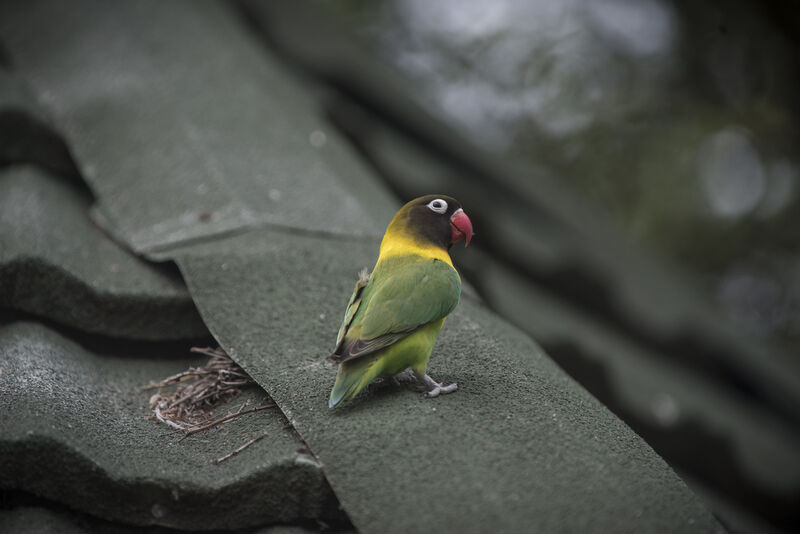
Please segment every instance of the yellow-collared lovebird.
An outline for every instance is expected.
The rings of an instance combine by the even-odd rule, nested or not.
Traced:
[[[410,201],[396,213],[389,225],[381,242],[378,259],[372,273],[362,272],[347,307],[334,350],[330,357],[339,363],[338,373],[329,400],[330,408],[356,395],[378,376],[393,376],[410,369],[413,377],[425,387],[425,396],[434,397],[457,390],[456,383],[445,386],[435,381],[426,374],[429,357],[446,317],[456,306],[460,298],[461,282],[449,256],[449,247],[463,238],[468,245],[472,235],[472,224],[456,199],[442,195],[429,195]]]

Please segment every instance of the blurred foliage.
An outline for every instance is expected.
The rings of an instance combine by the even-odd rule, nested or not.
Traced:
[[[475,143],[567,182],[605,210],[631,240],[683,266],[701,282],[723,313],[756,336],[775,341],[800,354],[800,166],[798,158],[798,49],[791,30],[800,30],[786,2],[645,0],[526,0],[440,0],[382,0],[378,2],[321,2],[346,20],[387,61],[417,83],[419,102]]]

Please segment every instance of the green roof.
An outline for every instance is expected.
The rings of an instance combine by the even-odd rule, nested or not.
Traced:
[[[315,520],[381,533],[439,529],[463,532],[506,531],[722,531],[722,527],[666,463],[637,434],[556,365],[535,341],[490,310],[470,291],[445,325],[429,367],[433,377],[460,384],[456,393],[429,401],[404,388],[379,383],[339,411],[326,409],[335,369],[327,358],[358,270],[375,262],[378,239],[400,201],[325,117],[315,87],[282,65],[245,24],[230,3],[64,3],[43,1],[8,3],[0,7],[0,36],[19,76],[29,84],[39,103],[8,104],[28,111],[40,105],[73,156],[87,190],[34,158],[17,158],[36,166],[5,168],[0,175],[0,273],[0,305],[7,309],[0,332],[0,489],[34,495],[41,507],[0,512],[0,525],[19,525],[29,513],[53,523],[98,525],[95,521],[192,529],[232,529],[273,524],[308,525]],[[147,419],[149,394],[139,387],[200,362],[175,352],[176,345],[210,333],[277,403],[280,412],[261,412],[178,444],[176,432]],[[532,307],[548,340],[581,337],[582,350],[626,348],[625,343],[563,309],[549,307],[548,296]],[[212,467],[210,461],[264,430],[268,437],[225,463]],[[493,265],[485,253],[471,248],[457,254],[467,263]],[[505,283],[533,300],[506,272],[495,287],[483,280],[484,295]],[[246,399],[256,402],[264,393],[252,391],[220,410],[233,410]],[[450,183],[429,172],[421,185]],[[47,511],[47,503],[66,505],[77,512]],[[311,450],[304,454],[286,419]],[[398,165],[405,161],[402,151],[387,151]]]

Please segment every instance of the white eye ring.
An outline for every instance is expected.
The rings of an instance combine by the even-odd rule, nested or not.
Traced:
[[[440,214],[444,214],[447,210],[448,206],[447,202],[441,199],[435,199],[430,202],[427,205],[428,208],[433,211]]]

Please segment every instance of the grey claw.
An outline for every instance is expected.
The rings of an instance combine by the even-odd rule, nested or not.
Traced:
[[[452,383],[452,384],[442,387],[442,393],[448,394],[449,393],[456,391],[458,388],[457,383]]]
[[[437,397],[441,394],[451,393],[457,389],[457,384],[455,383],[445,386],[437,382],[426,374],[414,372],[414,376],[417,380],[419,384],[423,386],[426,390],[423,394],[424,397],[429,398]]]
[[[423,396],[427,398],[433,398],[437,397],[442,394],[447,394],[457,390],[457,385],[458,384],[454,383],[446,386],[438,385],[430,390],[423,393]]]

